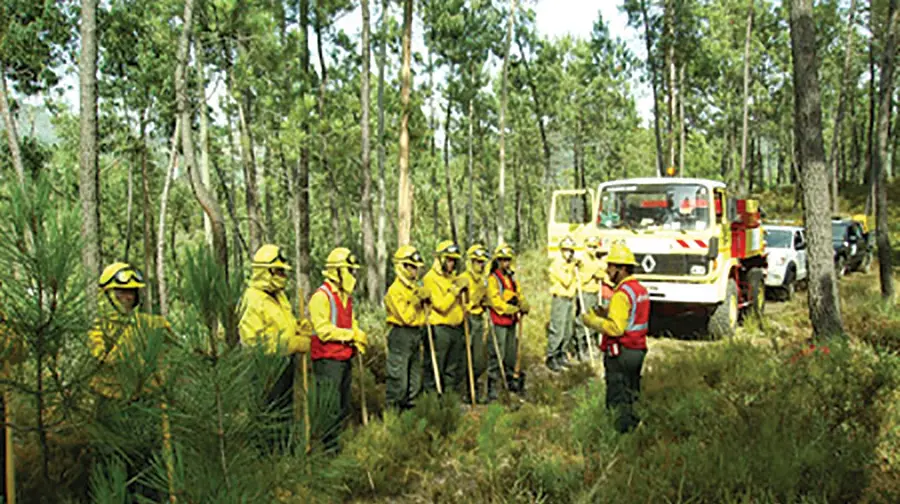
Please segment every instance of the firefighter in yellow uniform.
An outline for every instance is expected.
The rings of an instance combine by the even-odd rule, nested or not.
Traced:
[[[89,350],[100,365],[90,384],[97,396],[97,424],[113,432],[129,432],[133,421],[128,414],[130,407],[144,409],[155,408],[160,405],[153,400],[154,388],[159,385],[163,346],[158,343],[172,340],[170,325],[163,317],[139,312],[140,290],[146,286],[142,274],[128,263],[116,262],[103,269],[98,281],[99,293],[97,316],[88,336]],[[158,432],[131,432],[136,435],[119,441],[117,447],[126,453],[126,472],[130,481],[129,492],[157,501],[162,497],[160,493],[140,482],[136,476],[151,466],[153,452],[159,449],[155,442],[161,437]],[[122,379],[135,375],[128,371],[120,372],[120,368],[133,368],[136,361],[141,364],[140,380]],[[106,457],[116,457],[117,453],[109,452],[110,446],[103,443],[98,450]]]
[[[388,354],[386,364],[386,405],[403,410],[411,408],[421,389],[422,373],[421,349],[426,321],[426,307],[429,302],[428,291],[418,283],[420,272],[425,265],[421,255],[415,247],[405,244],[397,250],[393,258],[396,277],[386,294],[384,300],[389,328],[388,341]]]
[[[367,335],[359,327],[354,315],[352,294],[357,283],[356,274],[360,266],[354,254],[347,248],[339,247],[331,251],[326,260],[326,267],[322,273],[325,279],[323,283],[310,298],[309,310],[314,332],[311,342],[311,358],[319,397],[334,397],[335,401],[327,400],[326,404],[335,406],[326,410],[326,421],[318,434],[327,451],[338,450],[338,438],[351,412],[352,359],[357,353],[364,354],[368,345]]]
[[[498,384],[502,378],[500,366],[501,362],[511,391],[516,392],[524,392],[524,372],[520,372],[519,376],[514,377],[514,370],[517,359],[518,345],[517,329],[522,317],[529,312],[529,307],[521,289],[521,285],[515,280],[512,262],[515,257],[513,249],[508,245],[502,244],[495,249],[487,286],[487,296],[490,309],[491,337],[496,339],[496,349],[492,340],[489,345],[488,394],[488,401],[496,400]]]
[[[482,244],[475,244],[466,251],[467,265],[466,271],[460,276],[468,281],[468,293],[465,309],[469,327],[474,381],[475,381],[476,401],[483,401],[481,388],[477,384],[482,374],[486,371],[487,363],[487,345],[484,318],[485,307],[487,303],[487,270],[486,265],[491,256]],[[471,401],[469,392],[468,373],[466,373],[464,382],[466,387],[462,395],[467,401]]]
[[[288,273],[291,269],[280,248],[275,245],[267,244],[260,247],[252,257],[250,282],[241,299],[239,307],[239,329],[241,345],[247,348],[258,348],[267,355],[283,360],[284,369],[272,385],[263,386],[265,404],[281,426],[282,435],[269,437],[270,448],[277,441],[284,442],[289,439],[291,420],[293,413],[293,389],[296,365],[293,361],[296,354],[309,352],[310,342],[310,328],[308,322],[298,323],[285,292]]]
[[[559,244],[561,256],[555,260],[548,270],[551,284],[550,291],[552,297],[551,304],[550,322],[548,326],[548,341],[546,361],[547,367],[553,372],[559,372],[570,365],[565,352],[572,343],[573,338],[576,288],[575,268],[577,264],[574,255],[575,241],[570,237],[566,237]]]
[[[590,237],[585,240],[586,252],[582,264],[578,269],[577,276],[581,283],[582,297],[584,304],[583,308],[580,302],[576,304],[577,310],[575,321],[575,331],[574,338],[576,342],[578,359],[586,363],[589,359],[588,345],[599,346],[598,333],[585,326],[582,320],[582,314],[591,311],[600,304],[600,294],[606,274],[606,261],[598,253],[600,241],[599,237]],[[584,335],[587,329],[588,336]]]
[[[432,326],[435,353],[442,390],[460,390],[466,363],[463,322],[464,310],[462,294],[468,287],[468,281],[456,274],[456,267],[461,255],[459,247],[450,240],[445,240],[436,247],[436,256],[433,266],[423,278],[423,285],[427,290],[432,306],[427,323]],[[436,390],[435,375],[430,362],[423,365],[425,390]],[[428,356],[432,351],[426,338],[425,345],[425,352]]]

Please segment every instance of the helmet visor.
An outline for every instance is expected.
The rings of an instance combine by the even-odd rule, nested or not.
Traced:
[[[144,278],[140,271],[132,268],[124,268],[120,270],[107,281],[100,285],[101,288],[107,287],[111,284],[120,285],[126,285],[133,280],[139,283],[144,283]]]
[[[271,253],[260,256],[256,262],[259,264],[272,264],[278,262],[287,263],[287,260],[284,255],[281,248],[273,249]]]

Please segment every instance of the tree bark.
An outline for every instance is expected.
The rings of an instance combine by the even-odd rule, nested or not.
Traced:
[[[398,246],[409,244],[412,219],[412,205],[413,207],[409,163],[409,125],[411,81],[411,45],[413,14],[413,0],[404,0],[404,17],[402,47],[401,90],[401,115],[399,139],[399,148],[398,207]]]
[[[190,112],[186,76],[192,28],[194,0],[186,0],[185,5],[182,31],[179,41],[177,61],[174,80],[178,112],[181,122],[181,143],[185,166],[190,175],[191,183],[195,197],[210,219],[213,237],[213,250],[217,263],[224,271],[224,276],[227,282],[229,276],[228,267],[228,251],[224,217],[218,202],[203,183],[196,162],[191,127],[191,110]],[[238,337],[233,309],[228,309],[224,322],[226,342],[233,347],[238,343]]]
[[[874,171],[874,148],[876,107],[875,74],[876,69],[874,51],[874,37],[870,38],[868,55],[869,57],[869,102],[868,125],[866,153],[866,170],[863,183],[869,187],[867,195],[865,210],[865,215],[872,215],[875,204],[875,179],[873,175]]]
[[[127,194],[126,209],[126,242],[124,254],[125,263],[130,263],[130,253],[132,242],[133,218],[133,199],[134,195],[133,184],[133,166],[129,163],[127,166],[127,173],[126,190]]]
[[[160,315],[164,317],[168,316],[168,296],[165,269],[166,220],[168,201],[175,170],[178,163],[178,145],[181,128],[181,118],[176,119],[175,130],[171,139],[169,160],[165,174],[165,178],[160,200],[160,209],[156,239],[156,273],[158,286],[159,304]]]
[[[684,86],[685,76],[685,63],[682,63],[679,74],[679,127],[680,133],[679,148],[678,175],[682,177],[684,176],[684,164],[686,145],[686,136],[685,113],[684,100],[685,90]]]
[[[362,191],[361,199],[363,246],[366,265],[368,299],[373,305],[379,302],[382,293],[378,288],[378,276],[374,234],[375,230],[372,205],[372,179],[371,174],[369,118],[370,100],[370,42],[369,37],[370,23],[369,0],[361,0],[362,20],[362,39],[361,43],[362,57],[362,75],[360,89],[361,117],[360,122],[361,131]]]
[[[19,184],[23,190],[25,186],[25,170],[18,136],[16,123],[9,104],[8,95],[8,91],[5,74],[6,63],[0,59],[0,114],[3,118],[7,140],[12,162]]]
[[[450,132],[452,103],[448,92],[448,97],[444,127],[444,135],[443,156],[444,162],[445,184],[447,195],[447,200],[451,234],[454,243],[459,243],[458,238],[457,218],[455,207],[453,200],[453,190],[452,181],[449,158],[450,156]],[[451,64],[450,74],[452,74],[453,69]]]
[[[328,148],[329,124],[327,114],[326,96],[328,80],[328,71],[323,51],[324,11],[320,0],[316,4],[316,12],[314,24],[314,30],[317,36],[316,46],[320,72],[318,95],[319,126],[318,133],[320,144],[320,151],[319,160],[321,173],[326,174],[333,190],[328,191],[328,195],[331,220],[333,245],[337,247],[343,245],[343,230],[340,223],[340,213],[337,199],[339,191],[336,176],[329,168],[328,157]]]
[[[378,182],[377,186],[378,196],[378,208],[376,246],[378,282],[378,292],[386,292],[387,255],[385,231],[387,217],[385,159],[386,155],[385,134],[384,88],[385,80],[385,68],[387,56],[387,41],[388,33],[387,24],[389,4],[388,0],[382,0],[380,27],[381,37],[379,50],[378,67],[377,105],[378,113],[377,125],[378,145]]]
[[[551,177],[551,151],[544,124],[544,118],[538,92],[530,71],[527,60],[521,40],[517,39],[517,43],[520,53],[521,60],[524,66],[527,77],[527,83],[531,93],[534,106],[536,120],[538,127],[542,143],[544,167],[543,181],[545,188],[551,188],[553,184]]]
[[[900,23],[900,13],[897,9],[897,0],[889,0],[887,21],[885,33],[884,51],[882,55],[879,90],[879,104],[877,132],[878,151],[874,158],[873,180],[876,185],[876,239],[878,254],[882,297],[889,306],[893,306],[895,295],[893,280],[892,247],[890,241],[888,216],[888,180],[887,175],[890,127],[892,108],[894,64],[896,50],[898,23]]]
[[[742,144],[741,163],[739,175],[739,190],[741,194],[746,194],[745,175],[745,171],[747,166],[749,123],[749,104],[750,82],[750,52],[753,20],[754,16],[754,0],[748,0],[747,18],[744,51],[743,90],[743,111]]]
[[[663,156],[661,135],[659,122],[660,118],[658,91],[658,74],[653,53],[653,46],[649,14],[649,8],[647,0],[640,0],[640,5],[644,28],[644,36],[647,54],[647,61],[651,76],[652,90],[654,105],[654,127],[657,155],[657,176],[662,176],[663,172]]]
[[[834,267],[828,199],[828,180],[823,138],[816,49],[816,37],[812,9],[812,0],[791,0],[791,34],[794,76],[795,108],[803,189],[804,211],[809,247],[809,287],[808,306],[815,336],[819,340],[842,335],[843,331],[838,290]]]
[[[195,41],[195,51],[199,76],[198,81],[199,104],[200,108],[199,112],[200,156],[199,168],[201,180],[205,186],[210,187],[210,163],[209,159],[210,153],[209,120],[206,93],[206,73],[204,59],[204,49],[201,38],[199,36]],[[212,247],[212,229],[211,222],[208,215],[203,211],[204,236],[207,246]]]
[[[497,238],[499,244],[504,242],[505,212],[505,179],[506,157],[506,116],[508,97],[508,87],[509,59],[517,6],[517,0],[510,0],[510,11],[507,26],[507,36],[502,67],[501,94],[499,117],[499,174],[498,197]]]
[[[666,31],[667,35],[666,52],[666,67],[668,71],[668,118],[667,122],[668,128],[667,136],[668,150],[668,157],[666,165],[666,170],[673,168],[675,164],[675,129],[676,113],[678,94],[676,78],[675,45],[675,37],[674,26],[675,22],[674,3],[672,0],[667,0],[665,4]]]
[[[245,184],[245,202],[247,210],[248,223],[249,253],[254,253],[262,244],[261,214],[259,200],[259,192],[255,154],[249,116],[251,107],[250,89],[242,89],[238,92],[231,64],[226,63],[231,97],[235,102],[238,113],[238,121],[240,140],[240,154]],[[239,43],[239,54],[242,59],[246,58],[247,51],[241,48]],[[226,49],[230,52],[230,46]]]
[[[466,244],[472,243],[474,232],[474,122],[475,118],[474,109],[474,98],[469,97],[468,106],[468,144],[467,175],[468,189],[466,209]]]
[[[851,0],[848,16],[848,22],[842,73],[840,79],[840,83],[837,112],[832,135],[830,153],[831,192],[832,210],[836,215],[840,210],[839,199],[838,154],[838,143],[841,132],[846,106],[846,97],[851,79],[851,70],[855,24],[855,19],[857,0]]]
[[[310,267],[309,173],[309,152],[308,141],[310,130],[307,120],[303,120],[301,126],[303,136],[300,147],[300,157],[296,173],[296,179],[294,195],[295,218],[295,254],[297,266],[296,271],[296,286],[304,292],[310,292],[310,283],[309,279]],[[299,29],[301,36],[300,46],[301,98],[305,96],[310,81],[309,76],[308,18],[309,0],[299,0]]]
[[[80,162],[79,191],[82,213],[82,259],[86,274],[92,276],[99,275],[101,250],[100,235],[100,206],[98,158],[97,63],[98,50],[97,35],[97,0],[81,0],[81,53],[79,59],[80,91]],[[90,314],[96,313],[96,283],[88,282],[87,306]]]
[[[147,313],[153,313],[153,276],[155,276],[153,226],[152,208],[150,192],[150,179],[148,163],[148,150],[146,131],[146,110],[141,112],[140,125],[141,157],[143,227],[144,257],[144,272],[146,280],[146,287],[143,294],[144,303],[142,303]]]

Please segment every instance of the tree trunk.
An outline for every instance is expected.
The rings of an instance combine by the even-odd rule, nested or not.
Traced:
[[[327,174],[332,190],[328,191],[328,195],[332,229],[332,240],[335,247],[343,245],[343,232],[340,222],[340,215],[337,198],[339,190],[335,174],[329,169],[328,158],[328,146],[329,125],[327,114],[326,96],[328,79],[328,71],[324,56],[323,43],[323,19],[325,15],[320,0],[316,4],[316,11],[314,29],[317,37],[316,46],[320,72],[318,99],[320,154],[319,159],[321,173]]]
[[[361,130],[362,192],[361,202],[364,257],[366,264],[368,299],[373,305],[379,302],[382,293],[378,288],[378,276],[374,234],[375,230],[372,205],[372,183],[371,176],[369,119],[370,99],[370,45],[369,37],[370,23],[369,0],[361,0],[362,18],[362,75],[360,89],[361,116],[360,123]]]
[[[178,112],[181,122],[181,143],[185,166],[190,176],[192,188],[198,202],[210,219],[213,237],[213,250],[218,265],[224,269],[224,277],[228,282],[228,251],[224,217],[218,202],[203,183],[196,162],[191,127],[191,116],[186,77],[192,26],[194,0],[185,0],[184,21],[178,47],[178,55],[174,79]],[[226,316],[224,321],[226,342],[232,346],[238,344],[238,337],[235,316]],[[231,314],[235,310],[229,309],[225,311]]]
[[[447,200],[451,234],[454,243],[459,243],[458,238],[457,218],[455,207],[453,200],[453,190],[452,181],[449,158],[450,154],[450,131],[452,103],[448,92],[448,97],[444,127],[444,136],[443,155],[444,163],[445,183],[447,195]],[[452,76],[452,65],[449,72]]]
[[[150,179],[148,163],[148,149],[146,131],[146,110],[141,112],[140,124],[141,158],[142,193],[143,227],[144,257],[144,272],[146,283],[142,299],[144,299],[143,305],[147,313],[153,313],[153,276],[155,276],[154,257],[153,223],[151,198],[150,193]]]
[[[515,152],[513,156],[514,184],[514,189],[515,193],[514,197],[515,219],[515,247],[520,250],[522,249],[523,241],[522,211],[521,176],[521,157]]]
[[[739,175],[739,190],[742,195],[746,193],[745,176],[745,171],[747,166],[749,123],[749,104],[750,82],[750,52],[753,20],[754,16],[754,0],[748,0],[748,4],[746,30],[744,50],[743,87],[743,111],[742,144],[741,163]]]
[[[660,118],[658,91],[658,74],[653,53],[652,35],[649,17],[649,8],[647,0],[640,0],[640,5],[644,28],[644,36],[647,54],[647,60],[650,72],[652,92],[654,104],[654,128],[657,156],[657,176],[662,176],[663,172],[663,156],[661,135],[659,122]]]
[[[684,86],[685,74],[685,63],[682,63],[679,74],[679,123],[680,135],[679,148],[678,175],[682,177],[684,176],[684,164],[686,145],[686,136],[685,113],[684,100],[685,90]]]
[[[675,39],[674,26],[675,22],[674,3],[672,0],[667,0],[665,4],[666,34],[667,32],[666,55],[666,66],[668,73],[667,77],[668,85],[668,115],[667,119],[668,130],[667,134],[668,154],[666,166],[666,170],[674,168],[675,162],[675,130],[676,112],[678,93],[676,79],[675,44]]]
[[[382,0],[380,28],[381,36],[378,63],[378,83],[377,96],[378,122],[377,126],[378,144],[378,209],[376,245],[378,281],[378,292],[386,292],[387,255],[385,231],[387,214],[385,170],[385,121],[384,98],[385,70],[388,32],[387,33],[388,0]]]
[[[508,85],[509,59],[517,5],[517,0],[510,0],[510,10],[507,28],[507,36],[502,67],[501,94],[499,117],[499,172],[498,201],[497,236],[498,244],[504,242],[505,211],[505,195],[506,137],[505,133],[506,125],[506,114],[508,98]]]
[[[82,259],[86,274],[90,276],[99,275],[101,258],[98,152],[97,65],[98,48],[97,43],[97,8],[98,0],[81,0],[81,52],[79,60],[80,90],[80,162],[79,191],[82,213]],[[96,313],[96,283],[88,282],[88,294],[86,300],[89,313]]]
[[[864,183],[869,188],[866,201],[865,210],[865,215],[872,215],[875,204],[875,178],[873,177],[874,169],[874,150],[876,102],[875,87],[875,75],[874,36],[869,41],[869,69],[870,73],[869,86],[869,105],[866,160],[866,170],[864,178]]]
[[[10,108],[8,97],[8,93],[6,79],[6,63],[0,59],[0,114],[3,118],[12,163],[17,176],[18,181],[22,189],[24,189],[25,183],[25,174],[24,167],[15,119]]]
[[[133,166],[129,163],[127,167],[128,172],[127,173],[126,190],[127,194],[126,209],[126,242],[124,254],[125,263],[130,263],[130,253],[132,242],[133,218],[133,199],[134,195],[133,184]]]
[[[413,207],[411,184],[409,169],[409,125],[411,81],[411,46],[413,15],[413,0],[404,0],[404,16],[402,48],[401,89],[401,116],[399,140],[399,154],[398,203],[398,234],[397,238],[399,246],[410,244],[410,235],[412,220],[412,205]]]
[[[890,126],[892,109],[894,62],[896,50],[898,23],[900,23],[900,13],[897,9],[896,0],[889,0],[887,21],[885,31],[884,51],[882,56],[879,91],[879,104],[877,132],[878,151],[874,158],[873,180],[876,186],[876,235],[882,296],[888,306],[893,306],[895,295],[893,280],[892,249],[890,241],[888,216],[888,180],[887,175]]]
[[[521,40],[517,39],[517,43],[520,53],[520,57],[525,69],[528,86],[531,92],[535,115],[542,143],[543,157],[544,164],[543,168],[544,172],[543,177],[544,186],[548,189],[552,187],[553,182],[551,179],[551,151],[544,124],[544,118],[537,88],[532,78],[525,52]]]
[[[469,98],[468,105],[468,146],[467,175],[468,189],[466,209],[466,244],[472,243],[474,232],[474,117],[474,98]]]
[[[300,148],[300,156],[296,173],[296,179],[293,204],[296,210],[294,216],[295,238],[296,286],[304,292],[310,292],[310,244],[309,193],[309,152],[308,141],[310,130],[308,122],[304,119],[301,125],[301,129],[303,133]],[[309,0],[299,0],[299,29],[301,36],[300,45],[301,99],[305,96],[310,81],[309,76],[308,18]]]
[[[845,51],[838,98],[838,105],[831,142],[830,155],[831,191],[832,211],[836,214],[840,211],[839,198],[838,154],[838,144],[846,108],[846,97],[851,79],[851,70],[855,24],[855,17],[857,0],[851,0],[848,16],[847,35],[845,45]]]
[[[200,99],[199,104],[200,109],[199,112],[200,156],[199,167],[201,180],[205,186],[210,187],[210,151],[209,120],[206,93],[206,75],[204,59],[204,49],[202,44],[202,40],[199,36],[195,41],[195,51],[199,73],[198,84],[198,90]],[[204,236],[207,246],[212,247],[212,229],[211,222],[208,215],[203,211]]]
[[[797,124],[801,171],[803,182],[804,211],[809,247],[809,289],[808,304],[815,337],[820,340],[843,335],[838,289],[834,267],[828,199],[828,180],[823,141],[819,84],[817,72],[816,37],[812,9],[812,0],[791,0],[791,30],[795,99],[795,120]]]
[[[434,31],[431,31],[429,35],[430,40],[427,46],[428,61],[427,64],[429,81],[428,86],[429,91],[428,95],[429,103],[429,133],[430,153],[429,160],[431,184],[432,188],[438,188],[438,167],[439,163],[436,153],[436,130],[437,126],[436,109],[436,98],[434,74],[435,65],[434,58],[434,49],[435,45],[434,36]],[[432,198],[432,235],[436,237],[440,235],[439,197]]]
[[[156,239],[156,272],[158,287],[160,315],[164,317],[168,316],[168,296],[165,270],[166,218],[168,201],[175,170],[178,163],[178,145],[181,128],[181,119],[177,118],[175,128],[170,145],[170,156],[166,171],[162,193],[160,199],[160,209]]]
[[[240,152],[245,184],[245,199],[248,221],[248,233],[250,253],[254,253],[262,244],[261,215],[259,201],[259,193],[254,145],[248,117],[251,106],[251,102],[248,89],[241,90],[240,95],[236,95],[236,84],[234,80],[233,72],[231,70],[229,79],[231,96],[237,106],[239,124],[240,144]],[[246,50],[240,50],[241,57],[245,58]]]

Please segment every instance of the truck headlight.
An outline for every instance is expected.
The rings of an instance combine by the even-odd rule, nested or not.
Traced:
[[[706,273],[706,267],[703,265],[693,265],[690,269],[690,274],[693,275],[705,275]]]

